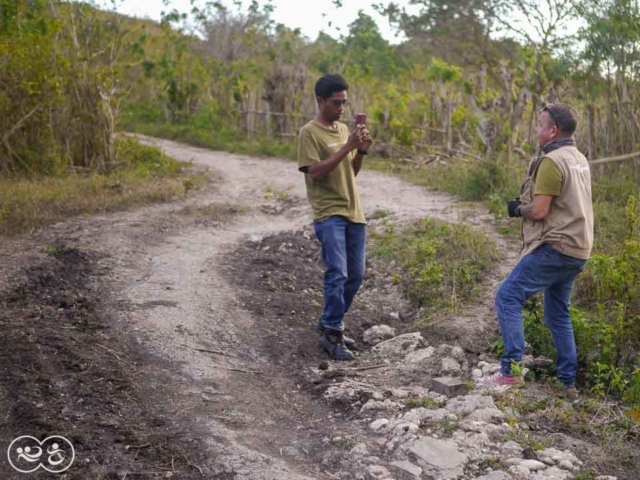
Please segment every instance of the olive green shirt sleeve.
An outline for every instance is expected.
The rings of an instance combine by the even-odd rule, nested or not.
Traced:
[[[559,196],[561,192],[563,178],[563,174],[559,167],[549,158],[544,158],[541,163],[536,176],[534,195],[546,195]]]
[[[319,147],[316,140],[308,130],[304,129],[300,132],[298,148],[298,167],[299,171],[306,173],[308,168],[309,167],[320,162],[321,160]]]

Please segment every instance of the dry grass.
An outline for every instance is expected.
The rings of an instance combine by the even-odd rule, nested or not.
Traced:
[[[157,202],[171,201],[205,185],[209,179],[208,174],[185,171],[183,165],[154,148],[145,147],[126,139],[120,146],[120,156],[123,160],[123,167],[109,174],[72,174],[62,177],[46,177],[39,179],[0,179],[0,235],[14,235],[35,229],[73,216],[99,214]]]

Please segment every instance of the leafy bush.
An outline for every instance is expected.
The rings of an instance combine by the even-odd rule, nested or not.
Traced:
[[[447,225],[430,218],[426,218],[421,221],[411,225],[398,232],[393,224],[388,224],[382,233],[373,233],[372,255],[386,261],[393,280],[400,285],[410,300],[418,307],[423,309],[427,316],[440,310],[449,310],[456,311],[461,303],[473,295],[479,282],[499,257],[496,247],[488,237],[464,225]]]

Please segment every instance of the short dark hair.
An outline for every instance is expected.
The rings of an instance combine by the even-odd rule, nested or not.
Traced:
[[[325,99],[329,98],[333,93],[345,91],[349,89],[349,86],[347,82],[341,75],[333,74],[327,74],[320,78],[315,85],[315,92],[316,96]]]
[[[567,104],[549,104],[544,107],[542,111],[546,111],[548,113],[551,120],[558,128],[564,137],[569,137],[573,135],[577,127],[577,115],[575,110]]]

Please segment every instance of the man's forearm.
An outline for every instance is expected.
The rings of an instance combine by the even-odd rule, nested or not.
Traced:
[[[308,171],[312,181],[319,181],[327,177],[342,161],[350,153],[351,149],[345,144],[340,150],[330,157],[314,165],[310,166]]]
[[[353,162],[352,162],[354,173],[357,176],[362,167],[363,161],[364,156],[362,154],[358,153],[354,158]]]

